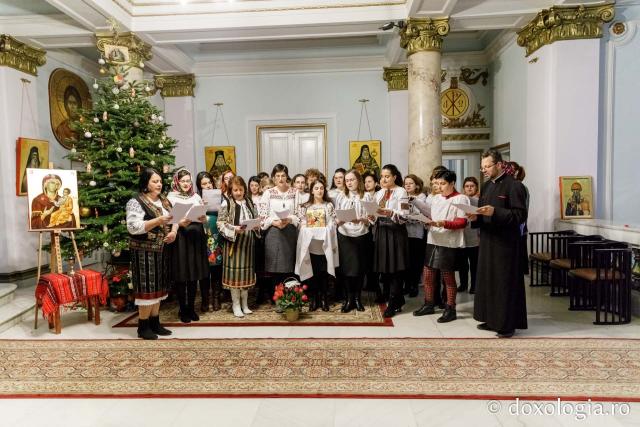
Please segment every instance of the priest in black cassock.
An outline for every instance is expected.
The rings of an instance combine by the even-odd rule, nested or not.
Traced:
[[[520,225],[527,220],[526,191],[523,184],[504,172],[501,154],[496,150],[490,149],[482,154],[481,170],[487,180],[482,189],[478,205],[478,215],[471,215],[472,227],[480,227],[480,240],[476,292],[474,303],[474,319],[482,323],[478,325],[478,329],[496,331],[499,338],[509,338],[514,335],[516,329],[527,329],[527,316],[524,281],[524,274],[520,260],[520,251],[524,249],[520,243],[521,234]]]

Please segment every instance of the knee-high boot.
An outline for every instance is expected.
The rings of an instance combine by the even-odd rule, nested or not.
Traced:
[[[197,289],[197,281],[192,281],[187,283],[187,293],[188,311],[189,315],[193,321],[198,321],[200,320],[195,310],[195,301]]]
[[[190,314],[189,309],[187,302],[187,284],[183,282],[178,282],[180,283],[175,283],[175,288],[178,300],[179,306],[179,317],[182,323],[190,323],[192,319]]]
[[[326,273],[322,273],[319,278],[320,284],[320,290],[322,298],[322,311],[329,311],[330,309],[328,293],[328,277]]]
[[[365,307],[362,303],[362,296],[363,278],[364,277],[360,276],[353,279],[353,285],[352,292],[354,300],[354,304],[357,311],[365,311]]]
[[[210,278],[207,278],[199,281],[200,285],[201,301],[201,313],[209,312],[209,303],[210,289],[211,285]]]
[[[232,308],[233,310],[234,316],[241,318],[245,316],[241,309],[241,290],[239,289],[231,289]]]
[[[355,304],[354,300],[356,295],[353,295],[353,288],[352,279],[354,278],[348,277],[343,277],[342,281],[346,296],[345,294],[344,302],[341,308],[341,312],[346,313],[350,312],[355,308]]]

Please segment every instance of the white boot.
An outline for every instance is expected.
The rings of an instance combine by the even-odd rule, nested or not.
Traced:
[[[243,289],[239,292],[241,292],[241,300],[242,310],[244,314],[252,314],[253,312],[249,309],[248,304],[248,291],[247,289]]]
[[[240,299],[241,301],[240,290],[238,289],[231,289],[232,305],[234,316],[241,318],[245,316],[244,315],[241,309],[241,304]]]

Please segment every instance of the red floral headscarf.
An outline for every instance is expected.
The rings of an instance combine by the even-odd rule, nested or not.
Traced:
[[[180,168],[174,175],[171,186],[171,190],[185,196],[191,196],[195,194],[194,189],[193,180],[190,187],[187,192],[182,191],[179,181],[179,174],[183,171],[187,172],[188,175],[192,177],[192,174],[185,168]],[[187,175],[182,175],[185,176]]]

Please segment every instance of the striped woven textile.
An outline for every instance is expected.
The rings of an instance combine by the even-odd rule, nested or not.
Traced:
[[[41,300],[43,316],[46,318],[55,311],[58,306],[65,304],[82,301],[89,297],[98,296],[101,304],[106,304],[106,299],[108,295],[108,284],[106,279],[98,272],[91,270],[86,269],[77,271],[74,275],[70,275],[55,273],[49,273],[41,276],[36,287],[35,296],[37,300]]]

